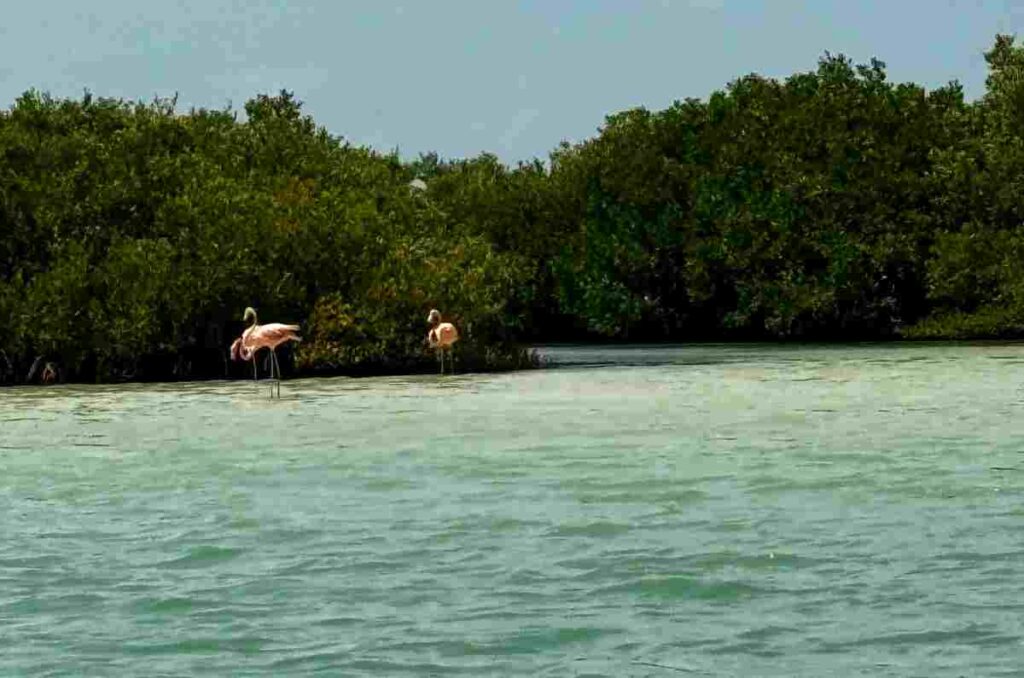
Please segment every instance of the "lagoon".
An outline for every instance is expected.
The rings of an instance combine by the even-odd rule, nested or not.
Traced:
[[[888,344],[839,346],[755,345],[540,347],[550,368],[505,374],[287,380],[277,401],[247,381],[3,389],[0,401],[0,675],[408,675],[638,676],[1015,675],[1024,650],[1024,346],[1009,344]]]

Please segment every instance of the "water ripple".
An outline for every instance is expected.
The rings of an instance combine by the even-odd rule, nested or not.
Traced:
[[[1024,516],[1024,474],[1017,474],[1024,435],[1024,349],[1012,346],[710,347],[553,349],[559,369],[505,375],[287,381],[280,403],[242,382],[8,389],[0,403],[0,675],[711,675],[1016,675],[1024,633],[1024,550],[1018,537]]]

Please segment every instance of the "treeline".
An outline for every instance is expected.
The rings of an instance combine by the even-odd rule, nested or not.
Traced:
[[[174,101],[134,104],[86,95],[80,100],[59,100],[30,91],[0,116],[0,383],[24,383],[47,363],[61,380],[200,378],[246,373],[226,360],[245,306],[257,306],[262,320],[300,322],[307,341],[283,356],[291,373],[377,373],[434,369],[434,358],[425,345],[427,311],[434,306],[462,328],[461,369],[493,369],[531,364],[521,346],[531,341],[598,338],[632,340],[773,339],[853,340],[904,337],[1012,337],[1024,326],[1024,77],[1024,49],[1000,35],[986,57],[990,70],[984,97],[968,103],[957,83],[934,90],[888,82],[882,62],[856,66],[844,57],[826,55],[815,70],[780,81],[750,75],[703,100],[685,100],[656,113],[639,108],[611,116],[595,138],[556,149],[548,160],[507,167],[490,155],[454,161],[427,154],[412,162],[351,145],[314,124],[288,91],[248,101],[243,122],[232,111],[177,111]]]

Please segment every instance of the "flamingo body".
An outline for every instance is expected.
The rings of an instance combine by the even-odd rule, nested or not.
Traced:
[[[459,338],[459,334],[453,323],[443,322],[439,310],[432,309],[428,316],[428,322],[431,326],[427,336],[428,345],[437,351],[441,367],[441,374],[444,374],[444,353],[447,349],[454,371],[454,357],[452,353],[452,347]]]
[[[428,342],[432,348],[448,348],[457,341],[459,337],[457,329],[451,323],[443,322],[430,330],[428,334]]]
[[[275,349],[280,345],[289,341],[301,341],[301,337],[296,334],[300,328],[296,325],[291,325],[279,323],[270,323],[263,325],[252,325],[244,331],[241,337],[232,344],[232,357],[236,359],[250,360],[254,353],[264,348]]]
[[[233,360],[253,361],[254,379],[256,379],[256,367],[255,356],[258,351],[265,348],[271,350],[271,377],[273,378],[275,366],[277,371],[277,389],[280,396],[280,369],[277,361],[275,349],[281,344],[291,341],[301,341],[301,337],[297,333],[300,327],[296,325],[277,323],[270,323],[263,325],[259,325],[254,308],[246,308],[243,320],[253,322],[230,347],[230,355]],[[270,390],[273,396],[273,383]]]

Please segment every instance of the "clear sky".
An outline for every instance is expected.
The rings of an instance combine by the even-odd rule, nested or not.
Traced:
[[[738,76],[752,72],[778,77],[813,69],[823,52],[843,53],[862,63],[876,56],[887,63],[890,78],[935,87],[958,79],[972,98],[983,92],[986,67],[982,56],[997,32],[1016,33],[1024,26],[1024,0],[91,0],[25,0],[6,2],[0,15],[0,107],[5,108],[30,87],[59,96],[79,97],[86,88],[96,95],[146,100],[179,93],[179,108],[241,106],[255,94],[291,89],[318,123],[352,142],[387,151],[396,147],[406,159],[433,149],[445,157],[465,157],[489,150],[508,162],[545,156],[562,140],[576,141],[594,135],[607,114],[637,106],[660,109],[685,96],[703,98]]]

